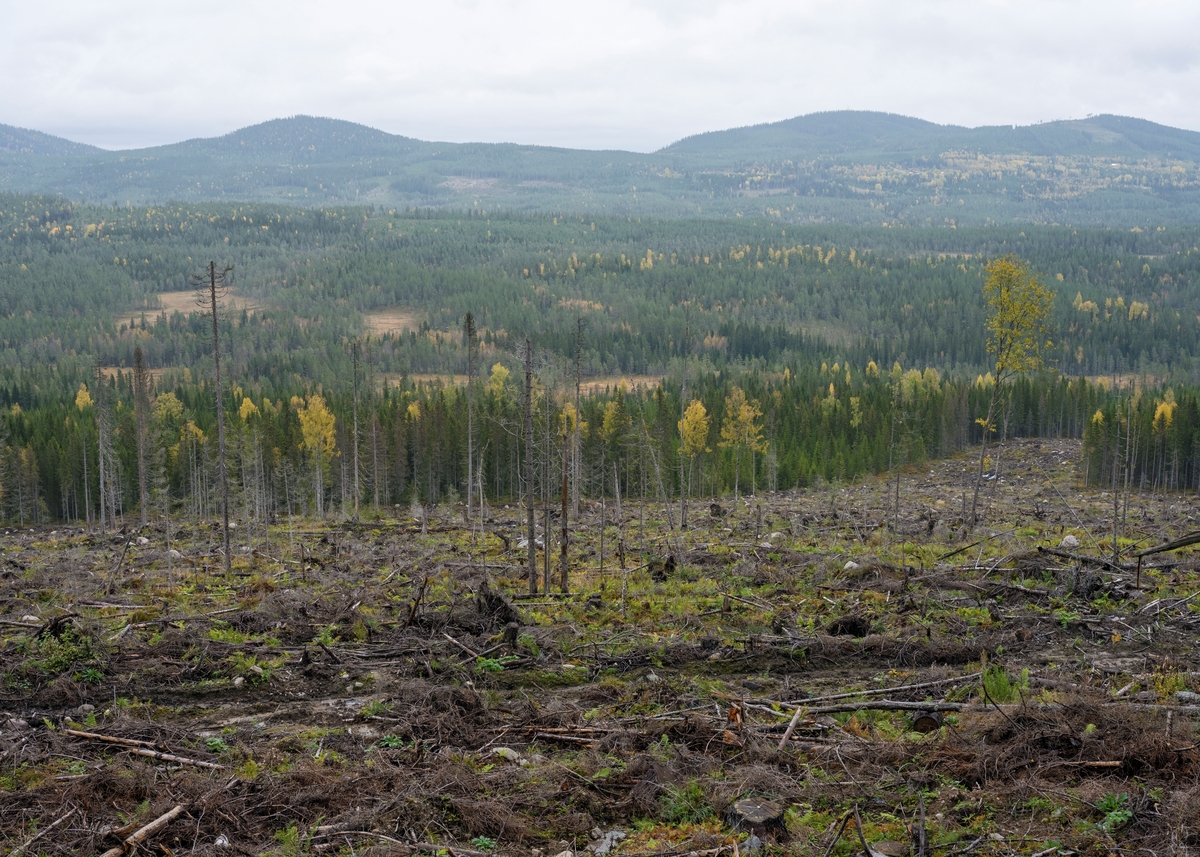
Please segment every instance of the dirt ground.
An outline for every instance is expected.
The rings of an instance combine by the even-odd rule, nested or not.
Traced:
[[[661,503],[625,503],[618,529],[612,503],[585,503],[571,549],[571,595],[526,595],[518,506],[487,508],[482,532],[456,506],[356,522],[275,522],[267,533],[238,530],[232,575],[224,574],[215,526],[178,522],[162,527],[103,534],[68,528],[8,529],[0,562],[0,836],[6,854],[380,854],[673,855],[766,854],[1003,855],[1200,853],[1200,759],[1194,719],[1200,709],[1198,559],[1190,547],[1148,555],[1138,571],[1134,554],[1197,530],[1200,498],[1191,494],[1121,496],[1117,559],[1112,555],[1114,496],[1081,487],[1074,441],[1009,442],[991,462],[978,523],[965,532],[961,518],[970,458],[940,461],[885,479],[746,498],[739,509],[693,500],[686,532],[673,535]]]

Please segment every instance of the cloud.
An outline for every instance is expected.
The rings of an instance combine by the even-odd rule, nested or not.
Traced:
[[[347,0],[338,3],[271,0],[185,4],[122,0],[99,4],[72,1],[51,5],[0,5],[0,72],[10,84],[0,91],[0,120],[110,147],[144,145],[221,133],[277,116],[306,113],[349,119],[397,133],[429,139],[500,141],[649,150],[695,132],[780,119],[816,110],[850,108],[883,110],[964,125],[1026,123],[1110,111],[1196,129],[1200,70],[1188,35],[1200,32],[1200,9],[1195,3],[1040,0],[905,0],[582,0],[464,0],[436,3]]]

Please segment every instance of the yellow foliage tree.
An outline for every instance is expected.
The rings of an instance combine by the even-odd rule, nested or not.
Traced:
[[[681,440],[681,451],[688,461],[688,468],[687,472],[688,482],[686,494],[690,496],[690,487],[692,480],[695,458],[702,453],[709,452],[707,441],[710,429],[710,419],[704,404],[698,400],[692,399],[685,411],[683,417],[678,423]],[[686,525],[686,510],[681,519]]]
[[[317,394],[310,394],[296,409],[301,428],[302,440],[300,446],[309,452],[313,461],[313,475],[318,517],[324,515],[324,506],[323,502],[326,462],[337,455],[335,423],[334,416],[327,406],[323,397]]]
[[[85,384],[81,384],[75,399],[75,406],[81,411],[93,405],[93,400]]]
[[[762,428],[759,421],[762,415],[761,409],[757,400],[747,400],[744,392],[740,387],[734,386],[730,394],[726,397],[724,418],[720,431],[719,447],[733,450],[735,477],[735,510],[739,501],[740,468],[743,452],[750,451],[752,475],[754,468],[754,452],[766,452],[767,444],[762,437]]]
[[[495,363],[492,368],[488,384],[488,390],[498,398],[503,397],[506,391],[507,385],[510,375],[509,371],[502,363]]]
[[[242,421],[246,421],[252,416],[258,415],[260,413],[259,409],[249,397],[244,397],[239,409],[239,416]]]
[[[987,416],[976,421],[983,427],[983,437],[969,525],[974,523],[983,473],[988,436],[994,429],[994,420],[1001,390],[1006,381],[1017,375],[1040,370],[1044,366],[1043,351],[1050,346],[1050,318],[1056,294],[1053,290],[1045,286],[1025,262],[1011,254],[988,262],[985,267],[986,275],[983,291],[987,306],[987,349],[994,359],[994,378]]]
[[[182,402],[171,392],[163,392],[156,397],[152,410],[152,419],[157,423],[166,425],[177,422],[183,415],[184,410]]]

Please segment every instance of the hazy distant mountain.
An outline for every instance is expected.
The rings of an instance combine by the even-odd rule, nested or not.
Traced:
[[[44,156],[50,155],[57,156],[65,155],[72,156],[102,152],[98,147],[77,143],[37,131],[0,124],[0,153],[21,154]]]
[[[1200,161],[1200,134],[1139,119],[1109,115],[1024,126],[987,126],[975,128],[939,124],[894,114],[860,111],[838,111],[809,114],[778,122],[699,134],[679,141],[661,150],[665,153],[690,154],[722,159],[750,159],[783,156],[804,159],[831,156],[852,160],[890,156],[897,159],[937,156],[954,150],[992,154],[1029,154],[1042,156],[1147,157]]]
[[[300,116],[269,121],[220,136],[143,149],[109,152],[36,132],[0,126],[0,191],[50,194],[112,204],[215,200],[260,200],[302,205],[355,204],[483,208],[658,216],[766,216],[789,222],[828,221],[945,224],[1027,221],[1125,225],[1200,221],[1200,133],[1109,115],[1028,126],[959,127],[879,112],[840,111],[811,114],[773,123],[694,135],[650,154],[505,144],[427,142],[340,120]]]

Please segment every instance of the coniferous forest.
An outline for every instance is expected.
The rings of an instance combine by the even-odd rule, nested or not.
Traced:
[[[1084,438],[1091,479],[1112,482],[1114,465],[1133,485],[1200,488],[1196,339],[1200,329],[1200,229],[1177,226],[1124,229],[1023,225],[949,229],[787,224],[768,218],[688,220],[452,209],[299,208],[248,202],[102,208],[39,195],[0,196],[0,384],[3,515],[16,523],[174,514],[209,515],[215,504],[216,395],[222,395],[237,515],[251,527],[288,515],[343,514],[471,496],[493,502],[522,496],[526,450],[521,433],[525,342],[530,342],[536,488],[547,498],[557,484],[561,444],[567,443],[573,495],[680,496],[797,488],[913,465],[979,443],[992,380],[982,287],[988,260],[1013,253],[1057,293],[1044,368],[1005,386],[994,436]],[[217,319],[224,384],[215,390],[211,310],[194,295],[208,263],[230,268]],[[680,424],[693,401],[692,442]]]

